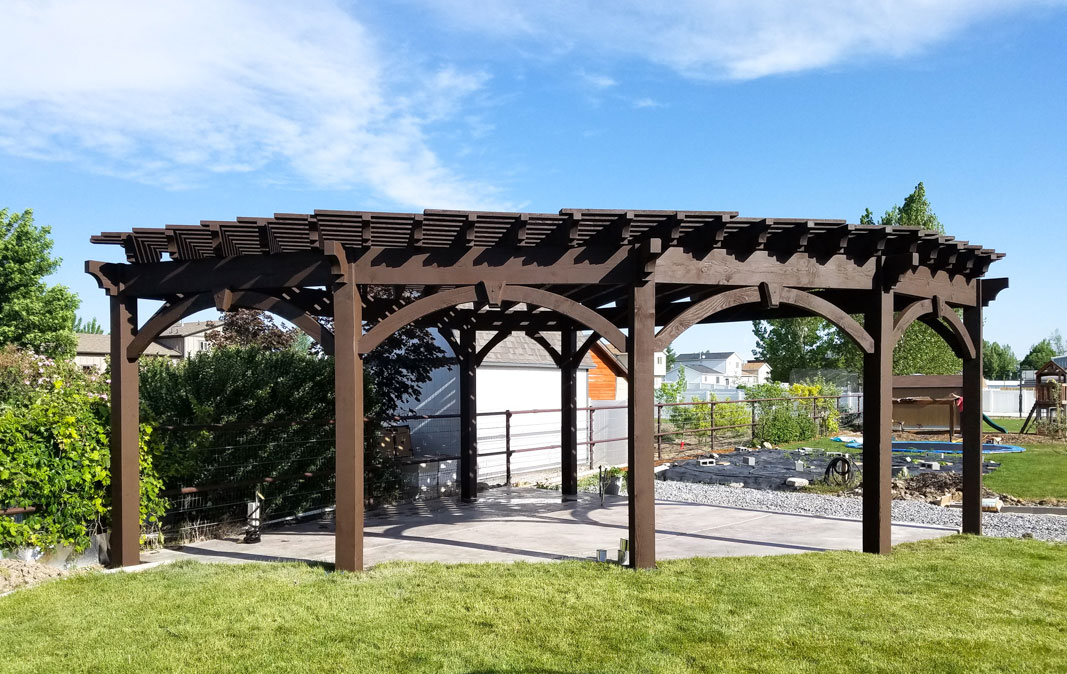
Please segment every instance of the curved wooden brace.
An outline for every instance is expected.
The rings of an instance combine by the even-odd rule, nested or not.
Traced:
[[[569,298],[542,290],[526,286],[505,286],[502,299],[530,304],[550,309],[568,317],[597,333],[622,352],[626,350],[626,337],[611,321],[595,311]]]
[[[864,328],[850,315],[833,304],[812,294],[790,288],[782,289],[781,303],[806,308],[814,314],[824,318],[847,334],[864,352],[869,354],[874,352],[874,340]]]
[[[575,365],[580,364],[590,349],[602,337],[594,331],[589,335],[575,353]]]
[[[155,312],[152,316],[138,331],[129,345],[127,351],[127,358],[132,361],[138,359],[160,334],[179,321],[188,316],[215,306],[213,294],[205,292],[189,296],[173,303],[166,303]]]
[[[716,313],[740,305],[765,302],[765,293],[758,287],[744,287],[718,294],[697,303],[682,313],[656,334],[655,349],[662,352],[679,335],[693,325]],[[778,297],[778,303],[800,307],[826,319],[844,332],[866,353],[872,353],[874,349],[874,340],[856,320],[835,305],[817,296],[791,288],[782,288]]]
[[[933,313],[935,304],[931,299],[925,299],[916,301],[908,305],[897,317],[894,323],[894,327],[892,336],[893,344],[897,344],[910,324],[923,315]]]
[[[557,367],[562,367],[562,358],[560,353],[552,346],[544,335],[537,331],[526,332],[527,337],[528,337],[542,347],[547,353]]]
[[[940,298],[916,300],[906,307],[899,315],[894,323],[893,340],[894,347],[903,336],[908,327],[917,319],[921,319],[943,338],[962,360],[969,360],[976,357],[976,350],[972,338],[958,315]]]
[[[324,353],[331,356],[334,352],[334,334],[321,323],[293,302],[273,295],[255,291],[224,291],[215,297],[216,306],[223,311],[230,311],[237,308],[243,308],[264,311],[277,315],[291,322],[322,347]]]
[[[360,338],[359,355],[366,355],[397,330],[423,317],[449,307],[479,300],[476,286],[466,286],[424,297],[405,306],[383,319]],[[501,300],[519,302],[547,308],[573,319],[580,324],[600,334],[617,348],[625,350],[625,335],[605,317],[593,310],[571,299],[538,289],[524,286],[504,286],[501,292]]]
[[[655,343],[655,351],[664,351],[680,335],[686,330],[702,320],[714,314],[733,307],[741,305],[760,302],[761,295],[758,287],[745,287],[735,289],[714,295],[691,306],[676,317],[656,334]]]
[[[400,329],[423,317],[452,306],[477,301],[477,292],[475,286],[465,286],[423,297],[400,308],[380,321],[360,338],[359,355],[366,355],[386,339]]]
[[[475,363],[476,367],[481,365],[484,360],[492,350],[511,334],[509,330],[500,330],[478,351],[475,357]]]

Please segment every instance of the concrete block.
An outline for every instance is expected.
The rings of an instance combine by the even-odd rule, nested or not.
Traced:
[[[981,510],[987,512],[1001,512],[1004,503],[999,499],[993,498],[983,498],[981,502]]]
[[[717,464],[716,460],[713,456],[712,458],[703,458],[699,459],[699,466],[713,466]]]
[[[802,478],[796,477],[786,478],[785,484],[794,488],[799,489],[805,487],[809,485],[809,480]]]
[[[805,463],[802,461],[795,461],[794,464],[794,469],[798,471],[802,471],[805,470]]]
[[[728,486],[734,488],[743,488],[745,483],[741,482],[732,482],[727,485]]]
[[[919,462],[919,466],[933,471],[939,471],[941,464],[938,462],[927,461]]]
[[[754,466],[756,465],[756,461],[755,457],[744,457],[743,461],[744,465],[750,466]]]

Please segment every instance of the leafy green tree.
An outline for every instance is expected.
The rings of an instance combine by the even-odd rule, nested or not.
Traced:
[[[986,379],[997,380],[1015,379],[1019,373],[1019,362],[1009,345],[992,342],[984,341],[983,352],[983,375]]]
[[[1020,364],[1020,368],[1035,370],[1040,368],[1046,364],[1054,357],[1059,354],[1056,351],[1051,340],[1046,338],[1033,345],[1028,353]]]
[[[754,322],[753,330],[757,340],[757,347],[754,351],[755,358],[767,362],[771,368],[771,380],[780,382],[787,381],[795,369],[820,369],[837,367],[841,361],[841,342],[835,328],[823,319],[815,317],[792,319],[778,319]]]
[[[667,372],[671,371],[677,363],[677,355],[675,351],[672,346],[668,345],[664,352],[666,362],[665,364]]]
[[[85,321],[80,317],[76,317],[73,328],[75,333],[82,334],[104,334],[104,330],[95,317],[91,318],[89,321]]]
[[[0,344],[12,344],[54,357],[71,356],[75,353],[76,340],[73,328],[79,300],[69,289],[61,285],[48,285],[43,279],[59,267],[61,260],[51,256],[53,244],[48,226],[37,227],[34,223],[32,209],[16,214],[4,209],[0,211]]]

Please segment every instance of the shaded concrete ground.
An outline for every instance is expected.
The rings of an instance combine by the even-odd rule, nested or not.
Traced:
[[[581,494],[575,502],[561,502],[558,493],[530,488],[500,488],[483,492],[476,504],[447,499],[384,508],[368,513],[365,520],[365,563],[369,565],[397,560],[454,562],[545,561],[565,559],[592,559],[597,548],[608,549],[610,559],[627,533],[627,506],[625,497],[606,497],[604,507],[596,494]],[[656,501],[657,559],[696,557],[786,554],[825,550],[861,549],[860,521],[668,501]],[[333,562],[334,545],[332,520],[320,520],[264,531],[260,544],[244,544],[235,539],[205,541],[176,549],[142,553],[142,562],[157,562],[190,559],[210,562],[275,561],[279,560]],[[894,544],[954,534],[955,529],[915,524],[893,523]]]

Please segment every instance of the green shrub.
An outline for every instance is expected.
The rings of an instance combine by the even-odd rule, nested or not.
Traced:
[[[0,404],[0,508],[34,507],[38,510],[20,518],[0,517],[0,548],[31,546],[46,549],[62,545],[81,551],[88,547],[93,535],[107,529],[110,504],[109,440],[110,434],[107,378],[94,373],[86,373],[73,364],[7,348],[0,357],[0,378],[5,398]],[[156,529],[165,504],[159,497],[161,483],[154,470],[148,444],[150,428],[141,427],[141,521],[143,529]]]
[[[827,433],[836,433],[839,429],[839,413],[836,399],[818,397],[839,395],[838,390],[826,381],[817,381],[792,385],[787,388],[773,382],[746,387],[745,391],[747,399],[778,399],[756,404],[756,425],[754,435],[755,441],[779,444],[812,439]]]
[[[333,485],[334,451],[334,426],[327,421],[334,417],[334,360],[294,349],[270,351],[257,347],[228,346],[200,352],[188,359],[173,363],[160,358],[147,361],[141,366],[141,417],[163,426],[250,423],[249,427],[238,431],[213,429],[162,431],[161,442],[165,445],[158,459],[159,471],[167,489],[183,486],[237,483],[269,476],[315,473],[302,481],[279,481],[266,487],[278,511],[294,512],[304,510]],[[397,460],[379,451],[381,419],[376,391],[370,376],[365,376],[365,495],[379,503],[398,499],[402,488],[402,478]],[[288,425],[290,423],[317,419],[324,423]]]

